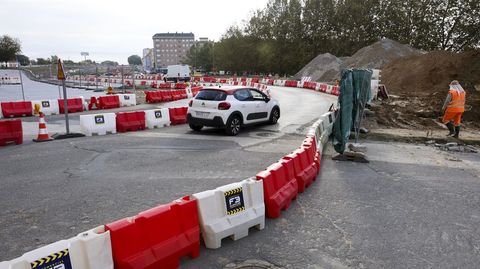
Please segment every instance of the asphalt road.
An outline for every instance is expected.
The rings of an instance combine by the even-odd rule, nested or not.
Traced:
[[[304,89],[272,88],[272,94],[281,104],[281,117],[278,124],[249,127],[236,137],[225,136],[223,131],[210,128],[196,134],[185,125],[131,133],[37,143],[26,141],[25,145],[0,147],[0,228],[0,260],[11,259],[39,246],[72,236],[83,231],[114,220],[132,215],[161,203],[167,203],[182,196],[202,191],[251,177],[298,146],[303,139],[304,127],[312,122],[335,101],[335,97]],[[46,118],[50,130],[56,123],[60,129],[63,120],[63,116],[51,116]],[[175,106],[187,101],[183,100],[165,105]],[[77,121],[78,115],[72,115],[72,125]],[[31,124],[35,125],[34,118],[26,118]]]
[[[223,240],[221,249],[209,250],[202,247],[200,257],[194,260],[186,258],[182,262],[181,268],[477,268],[480,263],[480,158],[479,154],[459,154],[443,152],[427,146],[396,143],[368,142],[370,164],[336,162],[331,160],[332,150],[328,145],[322,160],[322,170],[315,183],[302,194],[280,218],[267,221],[264,231],[251,230],[249,236],[237,241]],[[197,133],[191,132],[186,125],[141,132],[58,141],[0,148],[0,254],[0,260],[13,258],[39,246],[72,236],[101,224],[132,215],[161,203],[166,203],[179,197],[251,177],[299,145],[306,127],[332,103],[333,97],[302,89],[273,87],[272,92],[282,105],[282,117],[278,125],[262,125],[249,128],[236,137],[227,137],[221,131],[210,129]]]

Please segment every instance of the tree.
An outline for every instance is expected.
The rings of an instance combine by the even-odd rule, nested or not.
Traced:
[[[63,64],[66,65],[75,65],[76,63],[74,61],[70,60],[63,60]]]
[[[15,38],[13,38],[7,35],[3,35],[0,39],[0,63],[3,62],[15,61],[15,56],[19,53],[21,52],[21,45],[19,40]]]
[[[16,57],[18,61],[20,64],[20,65],[24,66],[28,66],[30,64],[30,60],[29,57],[26,56],[21,54],[17,54],[19,55],[16,55]]]
[[[51,64],[51,63],[50,59],[38,58],[37,57],[37,61],[36,59],[38,65],[44,65]]]
[[[102,64],[100,65],[105,66],[114,66],[112,67],[117,66],[119,65],[118,62],[107,60],[100,63]]]
[[[142,61],[140,56],[136,55],[132,55],[128,57],[128,63],[131,65],[142,65]]]

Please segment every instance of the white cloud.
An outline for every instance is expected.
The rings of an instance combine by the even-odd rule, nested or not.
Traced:
[[[142,49],[148,47],[152,47],[152,37],[155,33],[166,32],[193,32],[196,38],[203,37],[218,40],[228,27],[235,23],[239,24],[250,17],[252,11],[264,7],[268,0],[215,0],[193,1],[184,0],[166,1],[140,0],[132,1],[94,0],[2,0],[0,11],[0,34],[8,34],[21,40],[23,53],[31,58],[46,57],[57,55],[65,59],[81,60],[80,51],[90,51],[90,58],[96,61],[111,60],[125,63],[128,56],[134,54],[141,55]]]

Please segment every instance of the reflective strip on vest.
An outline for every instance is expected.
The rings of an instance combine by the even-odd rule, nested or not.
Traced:
[[[451,99],[452,99],[449,103],[447,108],[464,108],[465,102],[465,93],[464,91],[460,92],[452,89],[450,91]]]

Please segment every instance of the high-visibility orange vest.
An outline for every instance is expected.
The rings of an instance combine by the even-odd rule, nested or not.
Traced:
[[[454,89],[450,89],[449,92],[451,96],[451,100],[448,105],[446,111],[447,112],[455,113],[464,112],[465,100],[465,91],[460,92]]]

